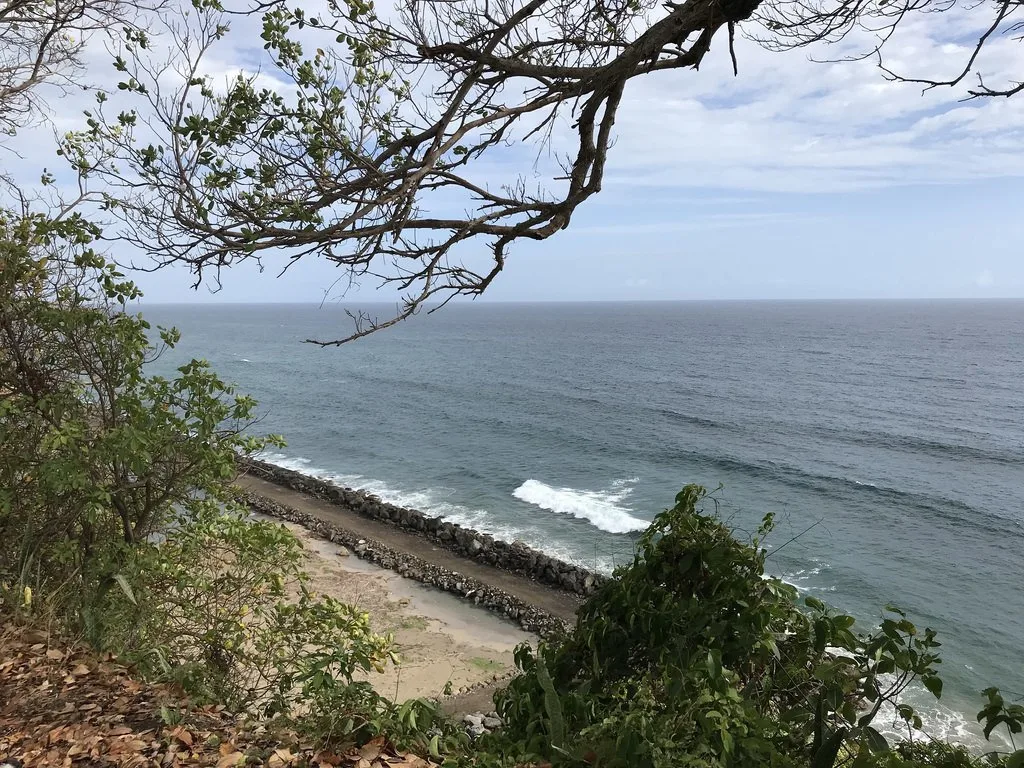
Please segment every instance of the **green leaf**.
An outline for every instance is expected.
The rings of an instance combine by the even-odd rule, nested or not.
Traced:
[[[833,768],[835,764],[837,756],[847,734],[847,729],[841,728],[835,732],[824,741],[821,746],[814,755],[811,764],[811,768]]]
[[[941,697],[943,686],[941,678],[934,676],[927,676],[922,679],[922,682],[927,690],[933,694],[937,699]]]
[[[883,754],[890,751],[890,746],[884,736],[871,726],[867,726],[864,730],[864,743],[871,752],[875,754]]]
[[[133,605],[139,606],[138,603],[131,587],[126,578],[121,574],[117,574],[113,577],[123,592]]]
[[[1024,768],[1024,748],[1011,754],[1007,759],[1005,764],[1005,768]]]
[[[542,656],[538,654],[536,668],[537,679],[544,693],[544,705],[549,719],[550,737],[551,745],[558,750],[565,744],[565,735],[564,720],[561,702]]]

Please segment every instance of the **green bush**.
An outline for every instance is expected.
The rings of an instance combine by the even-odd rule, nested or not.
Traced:
[[[177,681],[195,698],[224,704],[234,710],[287,715],[322,712],[340,696],[378,718],[390,712],[355,677],[377,670],[392,659],[389,639],[371,633],[367,614],[309,591],[298,540],[282,526],[249,520],[232,505],[236,454],[254,452],[280,439],[247,436],[257,404],[220,380],[205,362],[194,360],[180,367],[173,378],[146,375],[145,366],[161,349],[150,344],[148,322],[128,309],[140,292],[91,247],[100,230],[76,214],[57,219],[0,210],[0,607],[37,620],[41,613],[94,644],[127,657],[146,675]],[[172,347],[179,338],[173,329],[159,329],[160,347]]]
[[[633,563],[620,569],[581,609],[574,631],[559,641],[517,649],[516,662],[521,674],[495,699],[508,727],[493,748],[561,766],[664,768],[683,766],[797,766],[814,768],[930,765],[955,766],[967,753],[957,747],[904,745],[895,750],[872,725],[880,711],[894,710],[912,737],[922,726],[918,714],[899,700],[907,687],[918,681],[936,696],[942,695],[934,630],[919,631],[898,609],[890,607],[876,632],[857,634],[853,617],[835,614],[813,597],[798,607],[796,590],[764,574],[766,554],[759,541],[773,528],[768,516],[751,545],[739,542],[725,525],[699,508],[707,493],[699,486],[687,486],[640,538]],[[991,695],[988,722],[1019,729],[1021,717]],[[1007,758],[1015,766],[1024,753]]]
[[[131,549],[167,527],[201,513],[209,503],[229,500],[236,452],[249,453],[279,439],[250,437],[243,432],[253,422],[255,402],[221,381],[204,361],[190,361],[171,379],[146,375],[144,367],[163,347],[173,346],[179,335],[172,329],[159,329],[160,346],[150,345],[148,322],[127,310],[140,292],[90,246],[100,234],[98,228],[74,214],[58,219],[0,210],[0,512],[0,577],[10,608],[21,608],[26,586],[36,594],[35,610],[46,608],[81,626],[91,598],[108,588]]]
[[[368,614],[326,596],[312,594],[302,568],[303,554],[300,542],[283,525],[251,520],[211,503],[204,511],[167,532],[165,540],[137,547],[119,575],[119,588],[108,592],[98,612],[104,628],[99,634],[108,648],[134,661],[147,675],[173,679],[198,699],[227,705],[233,711],[259,711],[265,714],[290,713],[330,687],[352,683],[354,675],[380,670],[394,658],[390,638],[372,633]]]

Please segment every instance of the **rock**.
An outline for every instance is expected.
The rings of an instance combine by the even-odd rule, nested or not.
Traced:
[[[483,544],[479,540],[475,539],[471,539],[467,548],[470,555],[474,556],[480,552],[483,548]]]
[[[478,726],[482,725],[485,716],[478,714],[467,714],[463,719],[464,723],[470,726]]]
[[[502,727],[503,723],[502,720],[496,717],[492,717],[488,716],[488,717],[483,718],[482,722],[483,726],[489,730],[494,730]]]
[[[481,724],[479,725],[475,725],[467,727],[467,731],[471,737],[475,739],[479,738],[484,735],[487,731],[485,727]]]

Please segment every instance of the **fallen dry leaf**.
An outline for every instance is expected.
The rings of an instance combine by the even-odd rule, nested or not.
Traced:
[[[378,736],[369,742],[358,751],[359,757],[369,762],[375,761],[386,748],[386,740],[382,737]]]
[[[240,766],[244,764],[245,758],[244,752],[234,751],[226,754],[221,757],[216,764],[217,768],[234,768],[234,766]]]
[[[193,734],[182,726],[178,726],[170,733],[171,737],[176,739],[188,747],[192,747],[194,742]]]
[[[282,768],[291,765],[295,758],[289,749],[283,748],[277,748],[270,757],[267,764],[271,768]]]
[[[322,768],[327,765],[332,768],[339,765],[344,760],[341,756],[329,751],[321,751],[315,755],[312,761]]]
[[[80,663],[71,671],[71,675],[78,677],[90,674],[91,672],[90,668],[84,664]]]

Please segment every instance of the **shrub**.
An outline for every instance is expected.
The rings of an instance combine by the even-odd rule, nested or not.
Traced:
[[[917,680],[936,696],[942,695],[935,632],[918,630],[899,610],[891,606],[877,631],[858,635],[853,617],[835,614],[813,597],[798,607],[796,590],[764,574],[766,554],[759,541],[772,529],[772,517],[766,517],[752,544],[740,543],[718,519],[700,509],[707,492],[698,486],[687,486],[639,539],[635,557],[582,606],[574,631],[560,641],[517,649],[516,662],[521,674],[495,699],[507,726],[502,748],[558,765],[645,768],[688,766],[808,766],[812,768],[931,765],[958,766],[967,753],[955,747],[904,745],[894,750],[872,724],[880,711],[894,709],[912,734],[922,726],[919,716],[899,696]],[[990,695],[989,722],[1019,728],[1020,720],[995,693]]]
[[[91,246],[100,230],[76,214],[54,219],[32,213],[0,212],[0,602],[19,613],[47,613],[97,646],[128,656],[144,673],[177,681],[194,697],[228,705],[231,709],[294,714],[300,701],[310,713],[323,708],[320,699],[344,694],[374,710],[378,705],[353,678],[379,668],[391,659],[390,640],[371,633],[367,614],[309,591],[299,542],[282,526],[248,520],[232,503],[236,454],[254,452],[280,439],[247,436],[257,404],[222,381],[205,362],[194,360],[180,367],[173,378],[146,375],[145,364],[179,339],[174,329],[158,329],[160,347],[149,344],[150,325],[128,307],[141,294]]]
[[[278,439],[249,437],[242,431],[252,423],[256,403],[219,379],[205,362],[194,360],[180,368],[174,379],[145,375],[144,366],[161,350],[148,342],[149,323],[127,309],[140,294],[133,284],[91,247],[100,230],[76,214],[59,219],[0,210],[0,534],[0,578],[15,609],[26,586],[35,591],[37,609],[45,605],[78,625],[91,597],[109,587],[131,549],[171,523],[202,513],[208,503],[228,500],[236,452],[253,452]],[[179,335],[172,329],[159,329],[160,346],[173,346]]]
[[[310,591],[306,574],[301,570],[303,556],[301,544],[283,525],[246,519],[243,515],[212,504],[167,533],[165,541],[138,546],[119,576],[120,589],[109,590],[97,613],[103,626],[98,635],[108,648],[128,657],[150,675],[173,679],[200,700],[225,704],[233,711],[259,711],[265,714],[291,713],[299,703],[331,687],[350,684],[357,673],[369,673],[394,660],[390,638],[372,633],[367,613]]]

